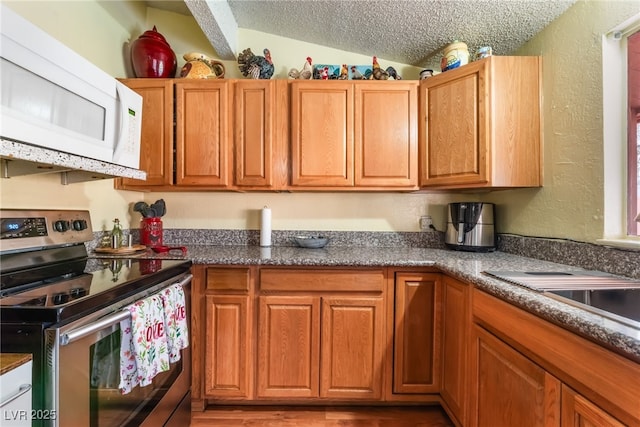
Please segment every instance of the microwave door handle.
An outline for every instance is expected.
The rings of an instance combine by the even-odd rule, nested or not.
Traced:
[[[63,334],[60,340],[60,345],[68,345],[79,339],[105,328],[109,327],[127,318],[130,314],[128,310],[123,310],[103,318],[95,322]],[[174,283],[183,287],[190,283],[193,277],[193,274],[187,274],[180,282]]]
[[[117,101],[118,99],[117,105],[120,116],[119,124],[120,124],[118,132],[115,139],[114,153],[119,151],[124,139],[124,134],[125,124],[127,124],[129,119],[127,114],[128,110],[124,104],[124,98],[122,94],[122,83],[116,81],[116,85]]]

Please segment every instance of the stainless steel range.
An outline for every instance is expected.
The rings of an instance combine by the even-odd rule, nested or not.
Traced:
[[[190,379],[190,355],[187,347],[179,361],[153,379],[153,384],[144,387],[136,386],[130,393],[122,394],[119,389],[120,321],[129,313],[124,309],[139,300],[177,284],[183,285],[188,306],[191,261],[120,258],[90,259],[84,243],[93,240],[89,211],[57,210],[1,210],[0,214],[1,225],[0,254],[0,350],[4,353],[31,353],[33,357],[33,414],[37,414],[32,425],[77,426],[165,425],[170,420],[182,425],[184,413],[175,408],[187,408]]]

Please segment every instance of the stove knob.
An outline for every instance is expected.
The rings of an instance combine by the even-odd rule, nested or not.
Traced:
[[[78,220],[74,220],[72,224],[74,230],[77,231],[81,231],[87,229],[87,224],[86,220],[80,219]]]
[[[64,232],[68,230],[69,230],[70,226],[69,221],[63,220],[59,220],[54,222],[54,229],[59,232]]]
[[[54,305],[58,305],[63,304],[69,301],[69,295],[64,293],[59,293],[61,294],[57,294],[53,295],[53,301]]]

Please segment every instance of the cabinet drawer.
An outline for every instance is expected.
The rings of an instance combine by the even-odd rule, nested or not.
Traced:
[[[260,290],[265,291],[307,291],[319,292],[332,291],[383,292],[385,276],[384,270],[380,269],[345,270],[321,269],[296,270],[282,269],[262,269],[260,275]]]
[[[250,287],[250,268],[208,268],[206,274],[206,289],[209,290],[236,291],[248,291]]]

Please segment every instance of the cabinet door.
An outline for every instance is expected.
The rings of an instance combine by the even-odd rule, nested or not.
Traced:
[[[291,82],[291,185],[295,187],[339,187],[354,186],[353,168],[354,137],[353,112],[354,104],[353,83],[337,82],[309,82]]]
[[[417,93],[417,82],[355,82],[355,187],[396,187],[417,188],[418,182],[417,117],[418,112]]]
[[[116,181],[119,188],[148,188],[173,184],[173,116],[174,112],[173,93],[173,79],[129,79],[121,81],[143,97],[140,163],[140,169],[147,173],[147,181],[125,178]]]
[[[466,425],[466,404],[468,392],[467,371],[467,365],[469,330],[471,325],[470,311],[470,286],[444,275],[443,280],[442,317],[442,382],[441,395],[452,414],[462,425]]]
[[[489,102],[486,62],[479,61],[464,66],[457,70],[452,70],[442,74],[442,77],[426,79],[421,84],[421,111],[420,118],[424,126],[421,138],[421,185],[426,186],[433,185],[486,183],[488,179],[488,130],[487,125]]]
[[[206,397],[215,398],[241,398],[246,399],[250,397],[252,372],[251,341],[250,298],[245,295],[206,295],[206,329],[205,368],[205,375],[204,384]]]
[[[245,188],[254,187],[272,189],[286,186],[287,162],[288,151],[287,147],[288,134],[286,130],[288,110],[287,93],[288,88],[285,81],[248,79],[234,81],[234,156],[235,176],[234,185]]]
[[[470,425],[474,427],[524,426],[533,427],[560,427],[560,382],[546,371],[475,323],[472,330],[472,358],[471,363],[472,377]]]
[[[441,283],[439,274],[419,273],[397,273],[395,280],[394,338],[393,381],[393,393],[412,394],[435,393],[439,392],[440,362],[440,353],[439,349],[441,316],[440,315]]]
[[[382,297],[344,297],[322,297],[322,331],[320,389],[320,396],[324,398],[377,399],[382,398],[382,381],[384,369],[384,306]]]
[[[577,426],[584,427],[623,427],[623,424],[594,404],[564,384],[562,387],[562,427],[573,427]]]
[[[194,80],[176,82],[176,184],[182,186],[200,186],[223,187],[228,186],[230,181],[229,153],[231,139],[229,121],[229,83],[225,81]]]
[[[257,365],[258,385],[257,393],[259,397],[279,398],[318,397],[319,376],[320,314],[320,298],[308,296],[260,296],[259,300],[258,341],[258,361]]]

